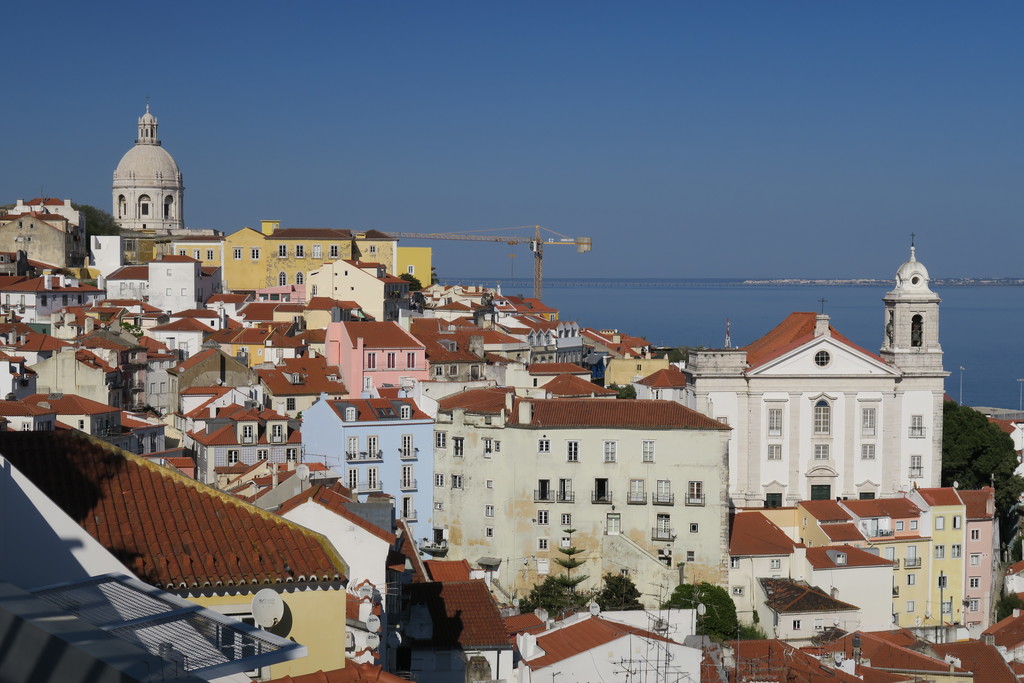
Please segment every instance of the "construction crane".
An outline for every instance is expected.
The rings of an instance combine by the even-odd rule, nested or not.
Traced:
[[[575,246],[579,254],[592,250],[592,239],[588,237],[571,238],[549,229],[538,226],[520,226],[510,230],[531,229],[535,232],[532,236],[513,237],[478,234],[473,233],[489,232],[489,230],[469,231],[458,233],[416,233],[387,231],[387,235],[398,238],[479,241],[505,243],[511,245],[528,244],[534,258],[534,298],[542,299],[543,279],[543,251],[546,246]],[[556,238],[542,236],[542,231],[558,236]]]

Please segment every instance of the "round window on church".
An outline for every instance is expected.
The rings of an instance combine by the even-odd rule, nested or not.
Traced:
[[[828,351],[821,350],[816,353],[814,359],[815,363],[820,367],[824,367],[828,365],[830,361],[830,355]]]
[[[911,281],[913,285],[918,285],[920,281],[920,277],[919,276],[916,276],[912,277]]]

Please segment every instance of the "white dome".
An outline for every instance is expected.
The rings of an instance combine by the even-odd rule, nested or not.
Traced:
[[[140,181],[169,181],[175,183],[179,182],[180,171],[172,156],[161,146],[146,144],[139,144],[130,149],[121,159],[114,173],[114,182],[132,180],[135,185]]]
[[[896,274],[896,291],[925,293],[931,291],[929,287],[930,278],[927,268],[916,257],[915,248],[911,247],[910,258],[899,267]]]

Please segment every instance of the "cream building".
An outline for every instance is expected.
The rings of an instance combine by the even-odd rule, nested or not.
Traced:
[[[725,447],[729,432],[723,425],[673,402],[590,399],[524,399],[504,387],[468,391],[440,400],[435,430],[434,524],[432,548],[454,559],[466,559],[492,571],[507,599],[514,593],[522,595],[548,574],[561,574],[559,548],[571,545],[583,550],[584,565],[576,571],[590,576],[580,589],[595,588],[605,573],[628,573],[650,604],[679,582],[681,565],[687,581],[725,582],[728,534]]]
[[[897,271],[895,288],[884,296],[884,341],[879,355],[866,351],[832,328],[828,315],[795,312],[769,333],[741,349],[695,351],[691,360],[697,409],[733,427],[729,453],[729,492],[736,506],[789,506],[802,499],[863,498],[894,495],[905,486],[938,486],[940,476],[944,379],[938,322],[939,298],[929,287],[928,271],[916,258],[913,246],[910,257]]]
[[[151,230],[164,231],[179,230],[183,228],[183,195],[184,189],[181,172],[171,155],[163,148],[157,135],[158,121],[150,112],[148,103],[145,114],[138,119],[138,136],[133,147],[121,159],[113,175],[113,214],[121,227],[133,230]]]

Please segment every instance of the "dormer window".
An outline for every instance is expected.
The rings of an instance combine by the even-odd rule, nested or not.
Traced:
[[[846,553],[837,553],[835,561],[836,565],[845,565],[847,562],[847,557]]]
[[[357,419],[357,411],[355,407],[349,406],[345,410],[345,420],[348,422],[355,422]]]
[[[272,425],[271,430],[271,440],[274,442],[279,442],[283,441],[283,431],[284,433],[283,424],[277,423]]]
[[[412,410],[410,406],[403,404],[400,409],[400,418],[404,420],[410,419],[412,414]]]

